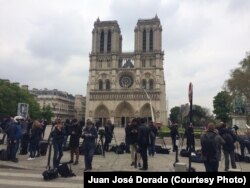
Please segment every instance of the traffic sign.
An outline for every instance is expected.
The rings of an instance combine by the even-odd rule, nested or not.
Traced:
[[[190,81],[188,92],[189,101],[191,104],[191,102],[193,98],[193,85]]]

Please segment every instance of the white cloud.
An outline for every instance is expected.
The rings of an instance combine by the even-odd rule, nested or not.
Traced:
[[[101,20],[118,20],[123,38],[123,51],[134,51],[134,28],[138,19],[152,18],[157,14],[161,21],[163,29],[163,49],[165,53],[165,58],[164,62],[167,93],[170,108],[184,104],[188,102],[187,90],[189,82],[194,83],[194,103],[212,109],[213,98],[221,89],[225,80],[229,77],[230,70],[238,66],[238,62],[244,58],[245,54],[250,48],[250,40],[249,36],[250,30],[250,4],[248,0],[243,0],[239,3],[233,0],[210,0],[202,1],[192,0],[188,1],[164,0],[159,1],[151,0],[138,0],[134,1],[118,0],[93,1],[89,0],[84,1],[80,0],[48,0],[38,1],[28,0],[24,1],[14,0],[0,1],[0,77],[28,85],[32,88],[39,88],[57,89],[74,94],[86,94],[86,88],[89,65],[89,54],[91,50],[91,34],[94,22],[98,16]]]

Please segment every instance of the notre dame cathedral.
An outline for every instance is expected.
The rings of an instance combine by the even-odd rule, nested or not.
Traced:
[[[134,30],[135,37],[134,46],[134,52],[122,52],[122,35],[117,21],[100,21],[99,18],[95,21],[92,33],[92,50],[90,54],[90,61],[89,76],[87,85],[86,106],[86,119],[91,119],[95,121],[99,120],[103,125],[109,117],[116,126],[124,126],[135,117],[146,117],[148,121],[152,120],[152,114],[156,122],[167,126],[167,118],[165,84],[163,67],[164,53],[162,50],[162,27],[159,19],[156,15],[153,19],[139,19]]]

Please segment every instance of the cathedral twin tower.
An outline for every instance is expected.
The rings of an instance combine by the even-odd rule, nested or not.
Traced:
[[[90,54],[90,62],[89,75],[87,87],[86,108],[86,118],[101,122],[103,125],[109,117],[113,121],[115,125],[123,126],[136,117],[146,117],[148,121],[152,120],[151,105],[155,120],[158,123],[167,124],[166,100],[164,74],[163,67],[164,52],[162,50],[162,29],[159,18],[157,16],[152,19],[142,19],[138,20],[135,30],[134,52],[122,52],[122,38],[120,29],[117,21],[101,21],[98,19],[94,24],[94,28],[92,32],[92,50]]]

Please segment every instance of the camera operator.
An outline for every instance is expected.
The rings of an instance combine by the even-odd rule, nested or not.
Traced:
[[[105,135],[104,149],[105,151],[109,151],[109,144],[111,143],[113,136],[113,127],[112,123],[110,119],[108,119],[107,123],[104,128],[104,137]]]
[[[97,131],[95,127],[92,122],[93,121],[87,120],[86,126],[83,130],[83,134],[82,136],[84,139],[83,148],[84,146],[85,153],[84,157],[85,161],[85,167],[84,171],[91,170],[92,168],[92,163],[93,157],[95,150],[95,140],[98,136],[97,135]]]

